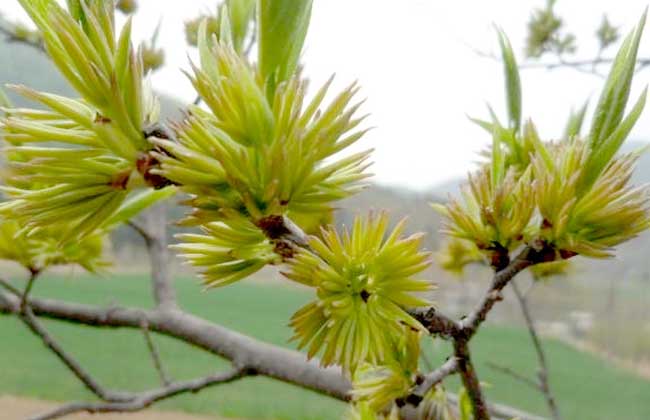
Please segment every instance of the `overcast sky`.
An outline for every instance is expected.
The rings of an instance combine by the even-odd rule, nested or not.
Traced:
[[[306,73],[318,85],[336,72],[339,87],[358,79],[367,100],[363,110],[371,114],[368,124],[376,128],[363,139],[359,148],[375,147],[373,171],[378,182],[422,189],[462,175],[473,168],[477,152],[490,141],[489,136],[467,120],[466,115],[485,117],[488,101],[505,120],[502,68],[498,62],[477,56],[473,49],[489,52],[499,52],[492,24],[500,25],[510,37],[521,61],[527,21],[532,8],[545,4],[545,0],[391,0],[315,0],[312,21],[303,56]],[[191,101],[196,94],[178,68],[189,68],[182,22],[216,6],[216,0],[139,0],[140,8],[135,20],[134,35],[140,38],[149,37],[159,20],[164,19],[160,42],[167,50],[167,67],[153,75],[154,86],[159,90]],[[522,76],[525,117],[532,117],[544,137],[553,138],[561,133],[570,108],[581,104],[589,97],[595,102],[603,82],[600,78],[568,70],[524,70]],[[578,37],[581,57],[591,57],[596,48],[593,32],[605,11],[613,22],[629,32],[640,16],[648,0],[558,0],[557,9]],[[650,111],[647,111],[630,137],[650,141]],[[22,17],[17,0],[2,0],[1,10],[11,17]],[[637,97],[642,88],[650,82],[650,68],[636,77],[633,95]],[[650,28],[641,47],[641,55],[650,56]]]

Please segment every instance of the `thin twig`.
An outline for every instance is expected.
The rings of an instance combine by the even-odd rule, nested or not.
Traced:
[[[537,391],[542,391],[541,384],[537,381],[533,379],[527,377],[519,373],[513,369],[505,366],[503,366],[489,361],[485,363],[489,367],[494,370],[507,375],[531,387]]]
[[[20,312],[24,312],[28,302],[28,297],[34,284],[40,273],[40,270],[32,269],[30,272],[30,276],[21,297],[20,308]]]
[[[457,369],[464,387],[471,402],[473,408],[474,420],[490,420],[490,415],[475,368],[472,362],[467,340],[463,339],[454,339],[454,354],[457,360]]]
[[[102,386],[68,353],[61,346],[47,331],[40,323],[34,315],[29,305],[29,303],[19,317],[35,335],[39,337],[45,346],[51,350],[66,366],[84,385],[87,389],[100,398],[105,401],[118,402],[122,402],[130,400],[129,394],[106,389]]]
[[[561,416],[553,394],[550,388],[548,377],[548,366],[546,357],[543,346],[537,332],[532,315],[530,311],[526,297],[520,290],[515,281],[511,285],[517,299],[526,323],[529,334],[538,359],[539,368],[537,374],[539,381],[539,389],[544,396],[552,416],[556,420],[561,420]]]
[[[154,343],[150,333],[148,323],[145,318],[143,318],[142,325],[142,330],[148,349],[157,372],[158,372],[162,385],[169,385],[171,382],[169,376],[164,368],[157,348]]]
[[[87,389],[100,398],[106,401],[112,401],[119,402],[127,400],[126,394],[112,391],[104,389],[72,356],[65,351],[62,347],[48,332],[42,325],[35,316],[31,308],[30,302],[26,298],[26,294],[13,289],[6,280],[0,278],[0,284],[6,289],[11,291],[20,301],[18,308],[18,316],[34,335],[40,338],[44,345],[53,352],[84,385]],[[33,275],[30,279],[37,277]]]
[[[446,362],[436,369],[425,375],[423,381],[417,386],[408,399],[412,400],[415,396],[417,402],[421,401],[429,390],[444,380],[448,376],[458,371],[458,358],[451,356]]]
[[[30,420],[49,420],[61,417],[75,413],[86,412],[92,414],[96,413],[119,412],[132,412],[144,409],[159,401],[173,397],[183,393],[195,393],[212,386],[231,382],[241,378],[249,374],[245,369],[238,368],[225,372],[219,373],[188,381],[173,383],[161,388],[136,394],[135,393],[130,401],[120,402],[78,402],[67,404],[52,411],[31,418]]]
[[[126,222],[127,227],[128,226],[133,230],[139,235],[140,235],[147,245],[148,247],[149,245],[153,239],[150,233],[142,226],[137,222],[133,220],[130,220]]]

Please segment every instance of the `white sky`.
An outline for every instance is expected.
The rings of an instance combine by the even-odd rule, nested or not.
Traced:
[[[316,0],[303,58],[307,75],[318,85],[335,72],[340,87],[358,78],[367,101],[362,111],[371,113],[368,125],[376,127],[361,142],[360,148],[375,147],[373,171],[378,182],[422,189],[464,174],[473,167],[477,152],[490,141],[489,136],[466,119],[466,114],[485,118],[488,101],[505,121],[502,68],[499,63],[477,56],[469,46],[486,52],[499,52],[492,24],[496,23],[507,32],[516,51],[522,53],[528,18],[533,7],[544,5],[545,0],[449,0]],[[164,23],[159,43],[167,48],[167,67],[153,75],[154,87],[188,101],[195,97],[191,87],[178,68],[189,68],[182,24],[202,11],[214,8],[217,0],[139,0],[140,8],[135,20],[134,35],[141,38],[149,37],[161,17]],[[570,70],[524,70],[522,74],[525,117],[532,117],[544,137],[551,138],[561,133],[570,108],[581,105],[588,96],[594,104],[604,80]],[[559,0],[556,8],[576,34],[583,57],[591,57],[596,48],[592,33],[606,11],[614,22],[628,32],[638,20],[648,0]],[[647,110],[630,138],[650,140],[650,110]],[[0,9],[10,17],[22,17],[17,0],[1,0]],[[650,81],[650,68],[635,77],[633,100]],[[641,55],[650,57],[650,30],[646,28],[645,39],[641,47]]]

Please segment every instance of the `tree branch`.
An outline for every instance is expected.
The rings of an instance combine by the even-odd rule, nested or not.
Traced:
[[[132,395],[131,400],[123,402],[78,402],[67,404],[52,411],[31,418],[30,420],[48,420],[58,418],[75,413],[86,412],[90,414],[112,412],[132,412],[144,409],[159,401],[173,397],[183,393],[191,392],[195,393],[209,387],[234,381],[243,377],[249,374],[245,369],[236,368],[226,372],[219,373],[196,379],[183,382],[173,383],[161,388]]]
[[[406,398],[407,402],[411,402],[415,405],[419,404],[430,389],[437,385],[448,376],[452,375],[458,371],[458,359],[455,357],[449,357],[446,362],[436,369],[425,375],[423,380],[415,389],[410,396]]]
[[[232,361],[236,366],[245,366],[263,375],[290,383],[344,400],[349,400],[350,382],[341,375],[340,369],[320,367],[317,360],[308,361],[304,354],[289,350],[260,341],[182,311],[165,311],[123,307],[101,308],[96,306],[48,299],[31,299],[30,304],[35,315],[69,322],[98,327],[113,328],[125,327],[140,329],[142,319],[146,320],[151,331],[172,337]],[[0,302],[0,312],[18,313],[19,299],[4,293],[4,302]]]
[[[134,231],[142,238],[145,243],[146,246],[149,247],[149,244],[153,239],[147,230],[137,222],[134,220],[130,220],[125,223],[125,224],[131,228]]]
[[[39,316],[78,324],[104,328],[139,328],[143,318],[147,320],[150,330],[162,334],[178,339],[186,343],[233,361],[238,366],[246,366],[259,374],[321,393],[343,401],[349,401],[350,382],[342,375],[340,370],[332,367],[324,368],[320,367],[317,360],[307,360],[304,354],[262,342],[182,311],[143,310],[139,308],[128,308],[122,307],[102,308],[95,306],[49,299],[34,298],[29,301],[33,312]],[[491,413],[500,418],[509,419],[516,417],[522,420],[542,420],[538,417],[503,405],[488,404]],[[19,313],[19,301],[15,296],[5,293],[0,293],[0,313]],[[449,398],[456,398],[450,393]]]
[[[519,303],[522,313],[524,317],[529,334],[538,359],[539,368],[537,374],[539,382],[538,389],[544,396],[552,416],[556,420],[561,420],[561,416],[553,394],[551,391],[548,379],[548,365],[543,346],[537,332],[528,304],[526,297],[520,290],[514,280],[511,285]]]
[[[468,341],[464,339],[455,339],[453,343],[454,345],[454,354],[457,360],[458,365],[457,369],[464,387],[472,403],[474,420],[489,420],[490,416],[486,402],[484,398],[475,368],[472,362],[468,345]]]
[[[27,293],[14,295],[15,307],[13,310],[34,335],[41,339],[44,345],[54,353],[65,365],[82,383],[91,392],[103,400],[119,402],[128,400],[126,394],[104,389],[71,355],[66,352],[63,348],[48,332],[37,319],[31,309],[31,301],[28,301],[26,297]],[[0,279],[0,285],[6,289],[12,291],[12,287],[4,279]],[[11,302],[10,296],[5,295],[3,300],[6,302]],[[34,275],[30,277],[30,283],[33,283]]]
[[[504,366],[491,362],[486,362],[487,366],[499,372],[509,376],[529,386],[537,391],[541,391],[541,387],[538,382],[523,375],[508,367]]]
[[[495,273],[490,287],[474,310],[466,317],[459,322],[462,335],[467,337],[471,337],[485,320],[495,303],[503,299],[502,292],[503,288],[519,273],[532,265],[543,262],[553,261],[555,258],[555,251],[547,244],[539,242],[527,246],[503,269]]]
[[[142,330],[145,341],[155,367],[159,375],[162,385],[169,385],[171,382],[169,376],[165,370],[161,360],[160,355],[151,336],[147,322],[144,319],[142,322]]]

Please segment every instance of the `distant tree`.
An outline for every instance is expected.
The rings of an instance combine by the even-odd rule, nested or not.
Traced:
[[[557,142],[542,141],[532,121],[522,121],[522,94],[517,65],[506,35],[497,33],[505,69],[508,114],[505,124],[493,112],[490,120],[475,120],[494,138],[484,162],[463,187],[462,198],[436,207],[446,220],[445,232],[472,249],[455,253],[463,261],[480,258],[494,269],[493,281],[474,308],[462,319],[451,319],[427,300],[433,283],[421,277],[431,260],[419,247],[421,235],[403,237],[404,220],[391,230],[385,212],[356,218],[350,230],[323,226],[335,202],[363,188],[370,151],[340,155],[365,134],[354,82],[326,103],[331,80],[310,96],[298,64],[313,5],[309,0],[228,0],[212,15],[188,26],[188,40],[197,44],[200,60],[189,76],[204,106],[190,105],[183,122],[169,126],[159,120],[159,104],[145,77],[144,50],[131,47],[131,19],[117,32],[112,1],[68,0],[66,9],[53,0],[19,0],[37,27],[38,33],[12,35],[45,50],[81,98],[63,97],[16,85],[10,88],[43,106],[38,109],[4,107],[1,122],[6,166],[0,247],[3,258],[19,262],[30,274],[22,290],[1,278],[0,311],[16,314],[100,401],[71,403],[34,418],[49,419],[77,412],[137,411],[165,398],[257,374],[302,386],[351,402],[349,419],[445,419],[536,418],[511,408],[487,403],[472,358],[469,344],[513,277],[530,267],[567,260],[577,255],[594,258],[611,256],[614,247],[649,227],[647,189],[628,184],[638,153],[616,154],[644,107],[645,93],[625,115],[645,15],[620,48],[600,98],[588,134],[580,136],[582,117],[574,117],[565,137]],[[178,307],[167,264],[165,222],[160,203],[182,191],[190,212],[180,223],[200,229],[200,233],[182,233],[172,248],[199,270],[206,287],[224,287],[247,277],[268,265],[281,266],[285,278],[314,289],[314,300],[298,310],[290,320],[299,349],[306,349],[306,355],[266,344],[195,316]],[[95,306],[29,297],[33,286],[43,271],[56,264],[78,264],[93,272],[103,265],[101,240],[111,229],[125,222],[141,233],[150,251],[155,309]],[[141,392],[104,389],[44,328],[39,316],[86,325],[139,328],[143,331],[161,378],[161,387]],[[169,335],[231,360],[233,369],[188,381],[173,381],[167,376],[148,331]],[[444,363],[429,372],[419,367],[422,340],[434,337],[450,341],[454,349]],[[442,381],[458,373],[464,386],[458,397],[445,391]],[[149,206],[154,206],[144,227],[132,219]],[[127,12],[135,9],[133,2],[118,2]]]

